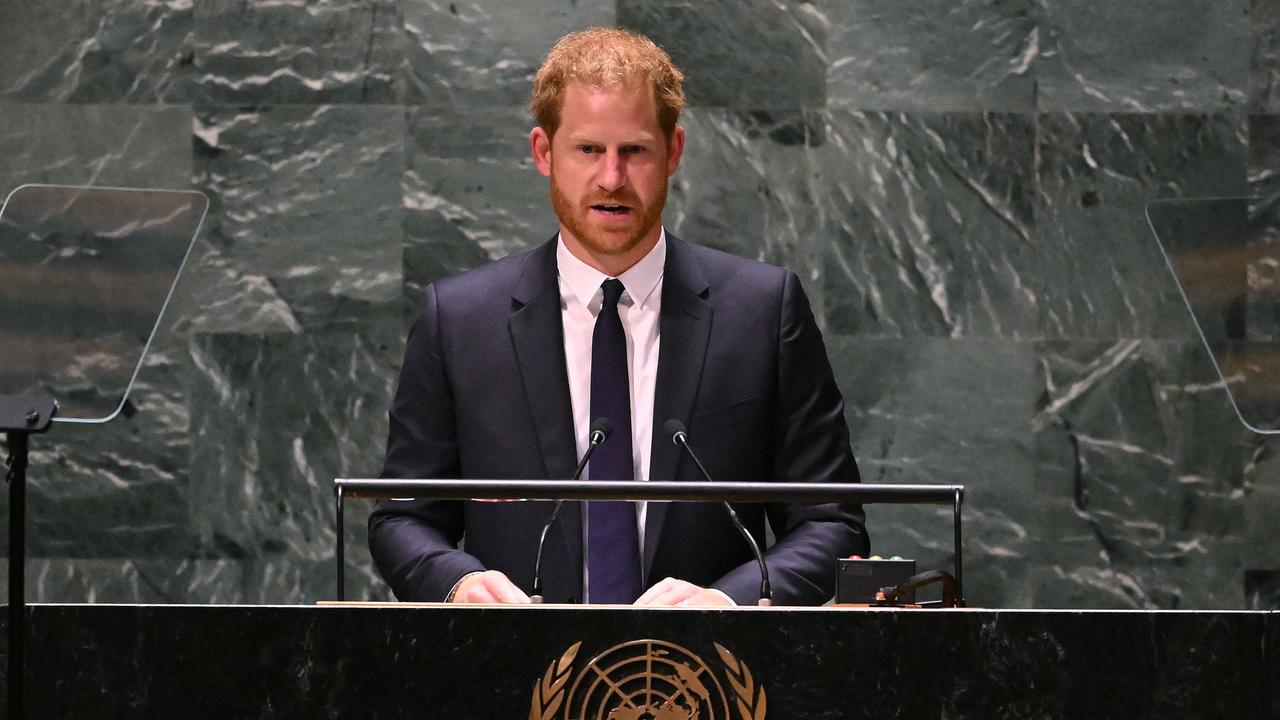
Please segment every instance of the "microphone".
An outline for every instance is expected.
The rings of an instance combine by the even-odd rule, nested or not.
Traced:
[[[761,585],[758,605],[762,607],[772,606],[772,597],[767,568],[759,545],[745,527],[736,512],[727,501],[721,501],[735,527],[745,540],[751,549],[759,565],[761,574]],[[663,431],[672,437],[673,443],[681,447],[687,452],[702,475],[709,482],[713,482],[711,477],[687,442],[687,433],[684,424],[677,419],[673,418],[664,423]]]
[[[610,438],[614,429],[612,422],[607,417],[600,417],[593,421],[590,427],[589,444],[572,477],[572,481],[578,481],[581,477],[588,462],[598,447]],[[557,518],[564,500],[562,499],[555,502],[552,513],[541,532],[536,554],[532,587],[531,602],[536,604],[543,602],[540,570],[546,538],[550,528]]]

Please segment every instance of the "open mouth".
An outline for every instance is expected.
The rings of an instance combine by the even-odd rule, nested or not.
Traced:
[[[612,215],[625,215],[630,212],[631,208],[625,205],[613,204],[594,204],[589,206],[594,210]]]

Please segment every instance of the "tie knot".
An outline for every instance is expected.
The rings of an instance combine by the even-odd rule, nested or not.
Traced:
[[[621,282],[615,278],[606,279],[602,284],[604,307],[616,307],[625,288]]]

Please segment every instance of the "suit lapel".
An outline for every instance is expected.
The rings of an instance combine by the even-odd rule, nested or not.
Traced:
[[[509,320],[509,327],[523,381],[526,399],[532,417],[546,476],[554,480],[568,480],[576,467],[576,447],[565,357],[556,260],[556,243],[554,239],[528,254],[521,275],[512,293],[512,313]],[[568,567],[580,567],[582,563],[582,523],[580,502],[565,503],[557,521]],[[572,594],[580,595],[580,586]]]
[[[660,429],[668,419],[676,418],[688,425],[702,375],[712,320],[712,307],[707,300],[708,285],[690,247],[668,233],[668,247],[664,273],[660,328],[661,335],[654,404],[653,431],[650,465],[650,480],[675,480],[681,451]],[[655,502],[648,505],[645,530],[644,577],[646,584],[652,583],[650,572],[655,552],[665,521],[669,503]]]

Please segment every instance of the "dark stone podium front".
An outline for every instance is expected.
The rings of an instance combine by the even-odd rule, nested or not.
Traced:
[[[34,605],[30,609],[27,705],[30,718],[643,718],[816,720],[822,718],[994,718],[1259,719],[1280,717],[1280,673],[1275,612],[1186,612],[789,609],[678,610],[566,607],[501,608]]]

